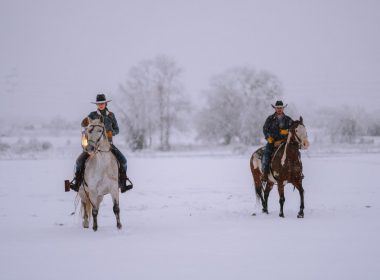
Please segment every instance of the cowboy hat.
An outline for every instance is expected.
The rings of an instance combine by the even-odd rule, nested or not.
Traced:
[[[274,108],[286,108],[288,104],[284,105],[283,102],[284,101],[279,100],[277,101],[276,101],[275,105],[271,105],[273,104],[270,105]]]
[[[106,99],[105,94],[98,94],[96,97],[96,102],[90,102],[94,104],[99,104],[106,103],[111,101],[113,100],[108,100]]]

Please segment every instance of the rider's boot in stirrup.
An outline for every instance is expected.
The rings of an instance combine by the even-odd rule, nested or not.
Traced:
[[[83,181],[83,176],[81,172],[77,172],[75,175],[74,179],[70,182],[70,188],[75,191],[78,192],[81,185]]]
[[[123,193],[133,188],[133,184],[127,176],[126,172],[123,170],[119,170],[119,186],[122,193]]]

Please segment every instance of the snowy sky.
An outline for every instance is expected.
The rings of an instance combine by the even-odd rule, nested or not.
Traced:
[[[80,118],[94,108],[90,103],[98,92],[105,92],[109,97],[116,96],[118,85],[124,80],[129,68],[144,59],[152,58],[158,54],[164,54],[173,58],[184,70],[183,76],[187,92],[195,100],[201,98],[202,90],[208,87],[210,77],[230,67],[247,65],[272,72],[280,78],[285,88],[286,103],[294,104],[298,107],[323,104],[357,104],[366,109],[374,109],[380,102],[380,1],[360,0],[287,0],[256,1],[252,0],[182,0],[67,1],[40,1],[0,0],[0,95],[3,102],[2,119],[16,116],[36,118],[60,115],[72,119]]]

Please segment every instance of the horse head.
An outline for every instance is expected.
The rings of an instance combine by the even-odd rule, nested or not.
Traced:
[[[85,135],[87,139],[87,145],[83,147],[87,153],[92,154],[96,152],[99,148],[102,139],[106,139],[105,134],[105,128],[104,124],[101,119],[96,119],[92,120],[89,120],[89,123],[85,131]]]
[[[308,139],[306,128],[303,122],[303,119],[301,115],[299,120],[295,120],[289,130],[290,130],[290,137],[294,138],[294,141],[298,142],[298,143],[300,146],[300,148],[305,150],[309,148],[310,145]]]

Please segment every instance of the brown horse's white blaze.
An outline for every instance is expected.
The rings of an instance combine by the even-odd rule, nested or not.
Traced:
[[[284,190],[284,186],[288,183],[293,184],[295,188],[297,188],[300,194],[300,210],[298,213],[297,217],[302,218],[304,217],[304,190],[302,184],[303,177],[301,156],[299,150],[302,149],[308,149],[310,145],[308,140],[306,128],[304,127],[302,116],[300,120],[296,120],[290,128],[286,143],[283,143],[278,146],[272,156],[270,164],[270,173],[268,177],[268,181],[264,187],[261,181],[262,168],[261,167],[261,160],[264,149],[263,147],[254,152],[250,160],[250,165],[255,187],[256,195],[258,201],[262,202],[263,212],[268,213],[268,200],[269,194],[272,189],[274,184],[277,184],[280,197],[280,216],[284,218],[283,207],[285,201]]]

